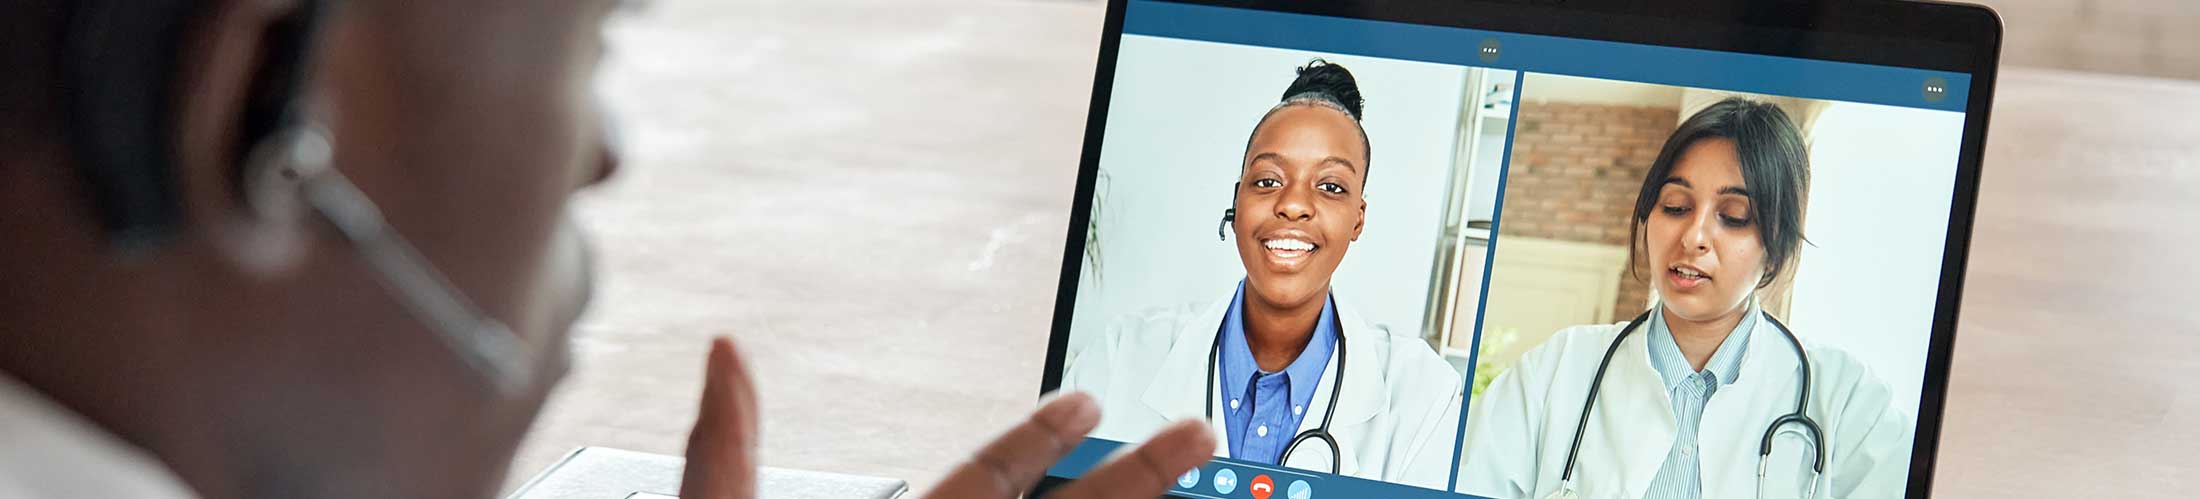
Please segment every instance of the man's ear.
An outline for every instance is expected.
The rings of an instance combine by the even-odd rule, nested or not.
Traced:
[[[311,49],[312,25],[300,30],[298,17],[314,15],[313,2],[297,0],[216,0],[207,2],[184,31],[177,58],[174,130],[177,187],[190,239],[205,240],[213,251],[245,274],[269,277],[287,273],[303,260],[313,220],[294,183],[280,182],[281,170],[264,166],[267,161],[279,161],[290,152],[296,135],[266,124],[269,105],[291,106],[302,97],[298,85],[272,82],[296,82],[307,69],[295,51]]]

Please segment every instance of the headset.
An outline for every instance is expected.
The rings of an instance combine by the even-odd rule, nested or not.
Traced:
[[[346,239],[407,311],[431,330],[493,391],[509,395],[533,379],[530,349],[503,324],[482,312],[383,220],[380,209],[332,166],[334,145],[330,136],[302,111],[316,43],[329,7],[325,0],[296,0],[294,10],[273,22],[261,39],[260,68],[250,85],[240,119],[240,150],[247,152],[233,179],[247,206],[258,215],[281,216],[284,201],[298,200]],[[178,236],[183,224],[176,174],[173,81],[180,72],[177,50],[198,2],[190,0],[75,0],[61,46],[64,108],[75,165],[111,247],[125,259],[155,253]]]
[[[1231,208],[1225,209],[1217,228],[1218,240],[1227,240],[1226,233],[1228,226],[1234,223],[1235,213],[1234,205],[1238,197],[1238,191],[1242,183],[1233,183]]]

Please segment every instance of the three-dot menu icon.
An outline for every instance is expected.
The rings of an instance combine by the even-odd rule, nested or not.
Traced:
[[[1947,97],[1949,89],[1948,83],[1944,78],[1938,77],[1930,77],[1924,81],[1922,90],[1924,99],[1929,103],[1939,103]]]
[[[1487,38],[1480,43],[1477,49],[1477,54],[1481,62],[1486,64],[1496,62],[1501,55],[1501,46],[1497,39],[1493,38]]]

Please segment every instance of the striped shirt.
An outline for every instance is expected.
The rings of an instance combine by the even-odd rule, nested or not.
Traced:
[[[1677,425],[1675,439],[1664,461],[1645,494],[1645,499],[1698,499],[1703,497],[1700,474],[1701,460],[1698,445],[1698,432],[1705,406],[1720,388],[1735,381],[1747,346],[1747,340],[1758,313],[1753,307],[1733,332],[1728,334],[1700,372],[1695,370],[1681,350],[1664,320],[1662,310],[1650,314],[1648,345],[1650,361],[1665,383]]]

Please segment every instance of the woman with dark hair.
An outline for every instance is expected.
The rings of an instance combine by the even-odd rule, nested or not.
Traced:
[[[1624,324],[1575,326],[1558,332],[1498,377],[1471,407],[1460,470],[1459,491],[1498,498],[1563,497],[1689,498],[1716,497],[1898,497],[1906,482],[1913,421],[1891,404],[1891,390],[1856,359],[1837,349],[1804,341],[1759,306],[1759,293],[1791,273],[1804,240],[1800,224],[1809,182],[1808,154],[1800,133],[1784,111],[1771,104],[1730,97],[1689,116],[1670,137],[1645,176],[1631,216],[1630,270],[1651,282],[1656,299],[1650,310]]]
[[[1333,297],[1332,277],[1363,228],[1367,203],[1361,192],[1369,175],[1370,143],[1360,123],[1363,102],[1353,75],[1342,66],[1318,60],[1303,66],[1277,103],[1255,122],[1244,152],[1232,204],[1222,218],[1247,274],[1218,300],[1129,314],[1112,322],[1102,339],[1074,357],[1066,367],[1063,388],[1087,391],[1100,398],[1109,416],[1092,437],[1134,442],[1175,420],[1206,418],[1223,440],[1218,456],[1432,488],[1444,488],[1451,468],[1462,380],[1428,345],[1409,335],[1395,336]]]

